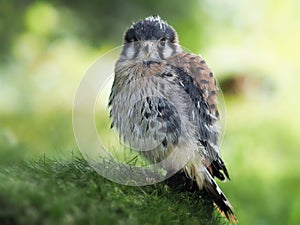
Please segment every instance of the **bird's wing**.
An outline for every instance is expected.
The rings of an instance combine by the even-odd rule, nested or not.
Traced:
[[[175,65],[180,68],[185,72],[191,77],[193,78],[194,85],[198,88],[207,104],[208,104],[210,113],[219,119],[219,113],[217,107],[217,93],[218,89],[216,85],[216,81],[212,72],[206,63],[204,59],[199,56],[194,55],[189,53],[185,53],[183,52],[169,59],[168,62],[173,65]]]
[[[199,142],[205,147],[206,165],[212,176],[216,176],[223,181],[225,177],[229,178],[229,175],[223,161],[222,161],[219,150],[219,132],[216,124],[219,119],[219,113],[217,107],[217,90],[216,81],[211,71],[205,62],[201,57],[187,53],[182,53],[169,59],[168,63],[173,69],[178,76],[179,81],[194,103],[198,111],[199,121],[198,125],[199,129]]]

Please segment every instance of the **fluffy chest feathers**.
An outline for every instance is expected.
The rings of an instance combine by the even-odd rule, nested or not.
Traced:
[[[137,63],[128,67],[126,63],[122,62],[117,62],[115,79],[110,98],[111,112],[113,123],[119,131],[122,138],[134,148],[140,150],[146,157],[152,161],[159,161],[167,156],[175,146],[195,146],[196,151],[197,140],[195,140],[197,131],[196,120],[193,104],[187,94],[177,81],[177,77],[168,71],[168,67],[165,62],[158,63],[156,62],[145,62]],[[190,153],[185,156],[189,157]],[[182,149],[181,152],[186,152]],[[154,151],[148,151],[150,149]]]

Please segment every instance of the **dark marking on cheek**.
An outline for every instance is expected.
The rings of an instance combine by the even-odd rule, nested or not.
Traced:
[[[163,48],[159,48],[158,51],[159,55],[161,59],[165,59],[164,55],[163,54]]]
[[[172,50],[172,55],[176,53],[177,48],[176,45],[173,44],[169,45],[168,43],[168,46],[170,46]]]
[[[210,77],[213,77],[213,73],[211,71],[209,74]]]

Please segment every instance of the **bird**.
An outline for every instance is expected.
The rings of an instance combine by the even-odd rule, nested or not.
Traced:
[[[215,178],[225,181],[230,179],[227,169],[221,157],[219,139],[220,134],[219,127],[220,115],[217,107],[218,89],[214,75],[204,59],[198,55],[187,52],[180,45],[177,33],[174,28],[158,16],[149,16],[132,24],[125,32],[123,42],[123,48],[115,65],[114,78],[108,104],[110,111],[111,126],[117,129],[122,140],[129,144],[131,148],[137,149],[142,156],[152,163],[161,163],[167,171],[166,178],[170,174],[175,176],[169,176],[170,184],[179,185],[188,181],[196,185],[196,190],[205,190],[220,212],[229,222],[237,223],[237,219],[234,213],[233,208],[227,198],[216,183]]]

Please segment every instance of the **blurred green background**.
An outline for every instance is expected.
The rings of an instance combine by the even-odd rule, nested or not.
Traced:
[[[77,148],[72,129],[72,106],[77,87],[83,74],[95,59],[111,49],[122,44],[122,34],[132,22],[147,16],[158,14],[177,30],[181,44],[192,51],[203,56],[216,75],[224,93],[226,105],[226,131],[222,145],[222,154],[231,174],[232,181],[226,184],[220,184],[234,206],[241,225],[288,224],[300,224],[300,150],[299,90],[300,80],[300,13],[300,2],[296,0],[257,0],[227,1],[223,0],[173,1],[140,1],[136,0],[84,1],[55,0],[51,1],[16,0],[8,1],[0,0],[0,163],[15,163],[21,160],[34,160],[43,155],[59,158],[68,158]]]

